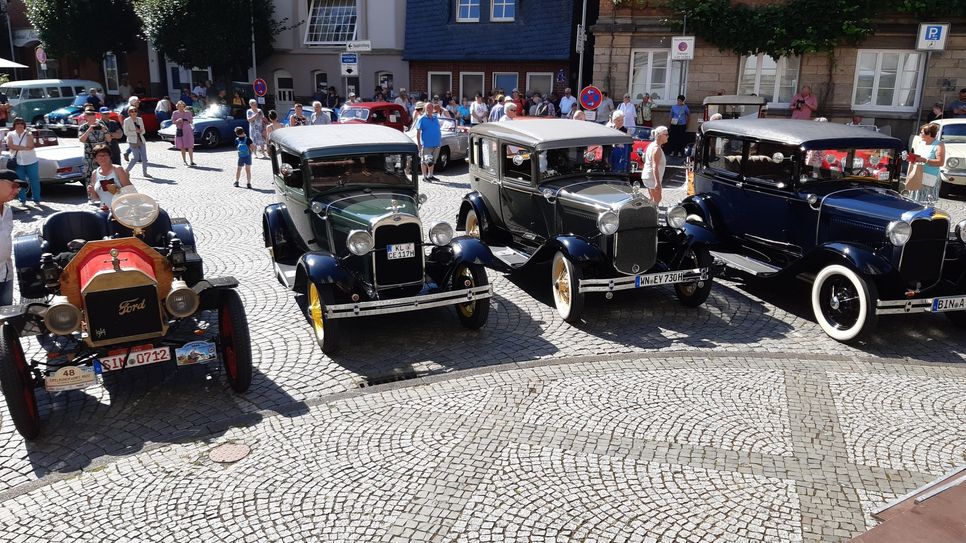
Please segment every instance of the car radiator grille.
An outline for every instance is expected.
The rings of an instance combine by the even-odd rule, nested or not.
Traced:
[[[376,228],[374,235],[374,255],[375,281],[377,288],[381,288],[414,283],[422,283],[424,275],[423,262],[424,264],[421,226],[416,223],[406,223],[399,225],[383,225]],[[388,260],[387,249],[388,244],[414,243],[415,257],[392,260]]]
[[[924,288],[936,283],[941,276],[944,255],[948,238],[949,222],[944,219],[927,220],[922,219],[913,221],[911,239],[904,245],[900,265],[900,272],[909,285],[913,287],[918,283]]]
[[[642,273],[651,268],[656,261],[657,247],[657,209],[652,206],[639,207],[627,206],[619,211],[619,229],[614,238],[614,267],[619,271],[626,274],[635,274]]]
[[[141,337],[152,334],[160,335],[163,331],[157,289],[153,284],[134,287],[86,293],[84,299],[90,336],[97,343],[116,340],[122,341],[135,336]]]

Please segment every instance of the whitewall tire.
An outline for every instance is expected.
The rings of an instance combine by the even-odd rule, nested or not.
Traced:
[[[878,321],[875,309],[877,301],[877,291],[874,283],[868,282],[852,269],[843,265],[833,264],[825,267],[818,273],[812,286],[811,299],[814,316],[827,335],[840,342],[849,342],[860,338],[872,331]]]

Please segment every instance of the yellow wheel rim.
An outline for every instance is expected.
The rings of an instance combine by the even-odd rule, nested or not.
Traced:
[[[478,219],[476,213],[473,211],[469,211],[466,217],[465,231],[467,235],[473,237],[480,238],[480,232]]]
[[[553,266],[554,295],[558,306],[565,311],[568,310],[571,303],[571,289],[568,264],[565,258],[559,257],[554,259]]]
[[[310,318],[313,328],[318,340],[321,341],[324,337],[324,324],[323,313],[324,309],[320,297],[317,286],[312,282],[309,289],[309,304],[308,308]]]
[[[470,288],[476,286],[470,269],[464,266],[460,268],[454,278],[454,288],[466,288],[465,284],[468,280],[470,284]],[[475,312],[475,302],[469,302],[471,303],[459,304],[457,305],[457,309],[462,316],[466,318],[469,318],[473,316]]]

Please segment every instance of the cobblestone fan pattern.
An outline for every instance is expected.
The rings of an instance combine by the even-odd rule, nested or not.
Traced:
[[[920,381],[918,392],[954,397],[966,375],[964,365],[905,362],[816,361],[765,356],[705,356],[673,355],[638,358],[573,359],[506,365],[366,388],[306,402],[301,410],[279,414],[263,412],[258,424],[235,426],[206,439],[163,445],[5,493],[0,508],[0,537],[5,541],[47,540],[98,541],[107,533],[116,540],[297,541],[711,541],[841,541],[867,528],[867,510],[931,479],[956,461],[953,455],[926,471],[870,465],[853,459],[862,447],[835,425],[852,413],[850,392],[876,378]],[[611,399],[658,379],[668,398],[680,390],[682,401],[662,404],[676,425],[666,426],[661,411],[637,410],[633,425]],[[943,402],[920,402],[921,416],[948,420],[933,432],[938,441],[957,443],[959,462],[966,450],[959,438],[966,416],[961,410],[942,414]],[[694,396],[684,391],[704,381],[700,388],[724,414],[716,420],[740,421],[742,413],[751,413],[755,422],[708,424],[709,412],[693,412]],[[216,464],[207,452],[223,443],[246,443],[253,451],[236,464]],[[930,452],[910,447],[908,463],[929,467]],[[886,417],[890,407],[868,402],[868,421]],[[908,427],[883,431],[886,442],[897,441]],[[757,426],[782,436],[779,440],[758,438],[770,432],[746,430]],[[558,421],[545,416],[553,404],[564,414]]]
[[[962,456],[963,437],[943,437],[963,410],[937,411],[944,398],[962,397],[961,387],[941,398],[930,387],[943,387],[930,368],[963,361],[963,332],[936,315],[881,319],[878,333],[869,342],[853,348],[828,339],[812,319],[805,284],[780,285],[718,281],[706,305],[693,310],[679,305],[671,289],[663,287],[589,299],[585,321],[576,327],[563,322],[552,307],[547,270],[510,278],[490,271],[495,294],[488,326],[477,332],[461,328],[452,309],[435,309],[404,316],[371,317],[347,321],[345,349],[334,361],[320,353],[294,295],[277,284],[261,236],[261,210],[274,200],[269,161],[254,161],[255,190],[232,188],[236,156],[230,148],[196,153],[197,168],[185,169],[177,152],[160,143],[149,142],[153,179],[132,178],[140,191],[153,195],[170,214],[191,220],[208,276],[232,275],[239,279],[252,331],[255,372],[252,388],[245,396],[230,393],[219,368],[148,366],[108,377],[104,387],[53,395],[37,391],[45,429],[40,440],[26,445],[10,424],[5,405],[0,405],[0,494],[17,495],[41,479],[112,463],[117,458],[255,423],[273,412],[302,415],[306,404],[388,380],[521,363],[553,363],[564,359],[681,355],[805,358],[833,363],[900,360],[910,366],[840,381],[837,375],[802,376],[787,366],[749,373],[748,367],[709,372],[707,364],[648,369],[604,385],[591,373],[580,379],[558,380],[542,397],[559,399],[526,411],[532,424],[568,427],[581,422],[585,406],[599,407],[601,417],[583,422],[602,435],[625,435],[634,440],[662,440],[645,471],[654,463],[672,471],[711,449],[736,462],[742,450],[762,468],[746,475],[768,478],[763,487],[797,494],[803,510],[850,511],[848,520],[838,522],[846,532],[864,526],[861,504],[904,492]],[[454,219],[461,198],[470,188],[465,165],[457,164],[437,183],[420,185],[431,200],[422,208],[423,224]],[[45,212],[18,212],[15,217],[17,232],[36,232],[50,211],[85,208],[83,188],[76,185],[44,188]],[[764,459],[798,459],[816,471],[831,457],[844,472],[802,488],[782,484],[786,477]],[[458,413],[487,412],[493,388],[464,390],[451,399]],[[704,466],[700,476],[712,479],[736,468],[732,464]],[[838,417],[829,409],[810,410],[813,401],[827,405],[844,386]],[[964,202],[945,200],[941,203],[957,220],[966,216]],[[820,522],[803,514],[801,533],[808,541]],[[382,429],[359,437],[375,444],[396,434]],[[672,181],[664,197],[670,201],[681,198],[680,181]],[[841,480],[846,474],[862,482],[863,494]],[[549,457],[558,465],[570,465],[574,459],[560,453]],[[37,357],[40,350],[32,338],[24,342],[29,356]],[[796,434],[813,431],[811,439],[796,442]],[[192,498],[179,490],[173,503]],[[791,380],[804,379],[791,389],[781,387]],[[468,525],[485,518],[459,517]],[[876,482],[879,474],[889,479],[885,487]],[[500,447],[486,461],[502,457]]]

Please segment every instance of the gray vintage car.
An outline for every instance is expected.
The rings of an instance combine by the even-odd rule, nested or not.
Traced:
[[[445,170],[452,161],[465,159],[468,149],[468,143],[469,139],[467,127],[459,126],[456,120],[449,118],[437,116],[441,131],[441,143],[439,155],[437,159],[435,167],[436,171],[440,171]],[[413,125],[406,133],[415,143],[416,140],[416,127],[414,122]]]

